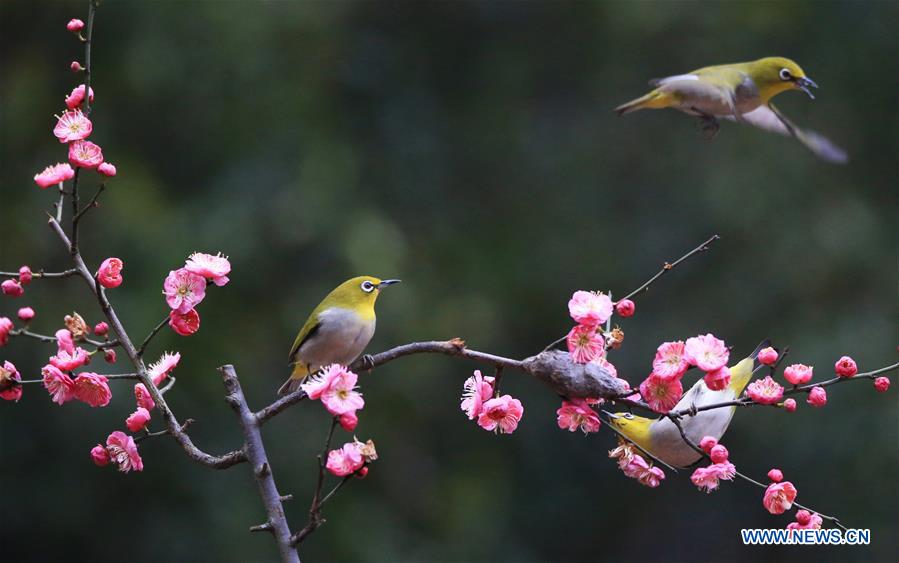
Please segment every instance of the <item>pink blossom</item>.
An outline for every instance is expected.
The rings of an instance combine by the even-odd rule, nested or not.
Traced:
[[[797,495],[797,491],[791,482],[786,481],[778,483],[773,483],[767,487],[763,497],[763,504],[768,511],[772,514],[780,514],[790,509]]]
[[[58,352],[67,352],[71,354],[74,354],[75,349],[73,337],[72,333],[67,329],[61,329],[56,331],[55,335],[57,342]]]
[[[684,348],[685,346],[683,341],[675,341],[673,342],[666,342],[658,347],[653,362],[653,371],[659,378],[667,380],[681,377],[690,366],[684,356]]]
[[[43,384],[52,397],[52,401],[61,405],[75,398],[74,383],[70,377],[51,364],[47,364],[42,368]]]
[[[102,175],[108,177],[112,177],[116,176],[117,172],[116,168],[113,164],[104,161],[97,168],[97,172]]]
[[[597,413],[593,409],[589,407],[584,399],[574,399],[572,400],[563,400],[562,405],[557,411],[557,420],[559,428],[568,430],[573,432],[580,428],[585,434],[598,431],[600,426],[600,419]]]
[[[202,301],[205,297],[206,279],[183,268],[176,271],[171,271],[164,282],[164,293],[169,306],[180,313],[186,313]]]
[[[22,286],[28,285],[32,281],[33,273],[29,266],[24,265],[19,268],[19,281]]]
[[[110,460],[118,466],[118,470],[126,473],[130,471],[142,471],[143,467],[143,463],[138,451],[137,446],[132,437],[120,431],[114,431],[108,436],[106,444]]]
[[[890,379],[885,376],[879,376],[874,381],[874,386],[876,391],[880,393],[884,393],[889,389],[890,383]],[[0,338],[0,344],[1,346],[4,339]],[[0,335],[2,335],[2,330],[0,330]]]
[[[84,22],[79,19],[71,19],[66,26],[67,30],[73,32],[77,32],[84,28]]]
[[[466,414],[470,420],[476,419],[481,413],[483,403],[491,398],[494,392],[493,385],[492,385],[494,378],[489,376],[483,377],[480,370],[475,370],[473,375],[466,380],[463,386],[463,390],[462,399],[460,407]]]
[[[713,464],[707,467],[701,467],[696,469],[691,476],[691,482],[701,490],[710,492],[718,488],[720,480],[733,480],[736,473],[735,467],[732,463],[725,461],[725,462]]]
[[[148,374],[155,385],[160,385],[161,383],[179,363],[181,357],[179,352],[171,353],[166,351],[157,362],[150,364],[148,370]]]
[[[613,309],[612,301],[608,295],[602,293],[583,291],[576,291],[572,296],[568,304],[569,311],[571,316],[577,323],[595,327],[605,322],[611,317]]]
[[[701,439],[699,444],[701,449],[707,453],[710,453],[712,448],[716,446],[718,443],[717,439],[711,436],[706,436]]]
[[[144,429],[150,420],[151,416],[149,410],[143,407],[138,407],[135,412],[130,415],[126,420],[126,427],[132,432],[138,432]]]
[[[724,445],[719,443],[711,448],[709,454],[711,459],[714,464],[720,464],[728,461],[729,453],[727,449]]]
[[[110,460],[109,454],[106,448],[102,445],[98,444],[98,445],[91,449],[90,453],[93,463],[99,467],[105,466],[109,464]]]
[[[9,337],[9,333],[13,330],[14,326],[12,322],[9,318],[5,317],[0,317],[0,346],[4,346],[8,341]]]
[[[94,333],[99,336],[105,336],[108,332],[108,324],[105,322],[100,322],[95,325],[94,329]]]
[[[19,297],[24,294],[24,290],[19,281],[12,279],[7,279],[0,284],[0,290],[2,293],[11,297]]]
[[[347,367],[337,364],[332,364],[323,368],[318,372],[307,377],[301,385],[301,387],[308,397],[313,400],[320,399],[322,394],[329,388],[334,380],[339,376],[348,372]]]
[[[112,396],[111,391],[108,385],[108,379],[104,376],[94,373],[88,372],[84,372],[77,375],[74,381],[74,388],[75,398],[90,405],[92,407],[104,407],[109,404]]]
[[[55,356],[51,356],[49,360],[52,365],[63,371],[70,372],[88,363],[90,358],[87,352],[82,347],[77,347],[71,352],[64,350],[59,350]]]
[[[329,386],[321,394],[321,400],[326,409],[333,415],[338,416],[361,409],[364,407],[364,400],[361,394],[355,390],[358,379],[358,375],[349,370],[345,370],[335,376],[331,381]]]
[[[835,363],[835,371],[838,376],[843,377],[852,377],[859,371],[856,363],[850,356],[843,356]]]
[[[635,453],[631,455],[626,463],[622,463],[619,459],[619,467],[627,477],[636,479],[649,469],[649,465],[641,455]]]
[[[155,408],[155,403],[146,386],[142,383],[139,383],[134,386],[134,393],[136,401],[138,407],[143,407],[149,411]]]
[[[747,386],[746,392],[751,399],[757,403],[762,404],[774,404],[780,401],[783,396],[784,388],[773,380],[769,375],[763,379],[757,380]]]
[[[493,398],[484,402],[482,411],[479,416],[477,422],[479,426],[486,430],[501,433],[510,434],[515,431],[523,415],[523,408],[522,403],[518,400],[513,398],[509,395],[504,395],[497,398]]]
[[[191,309],[184,313],[180,313],[176,310],[171,310],[169,318],[169,326],[178,334],[182,336],[189,336],[197,332],[200,326],[200,318],[196,309]]]
[[[595,326],[577,325],[569,333],[566,339],[569,352],[573,361],[577,363],[584,364],[602,355],[605,349],[605,342],[600,332]]]
[[[654,466],[649,468],[640,475],[638,477],[638,482],[651,488],[655,488],[659,486],[661,481],[665,479],[665,475],[662,469]]]
[[[193,273],[201,276],[211,281],[217,286],[223,286],[228,283],[229,279],[227,276],[231,270],[231,266],[227,257],[223,256],[219,253],[215,255],[194,252],[196,253],[191,254],[185,264],[185,269]]]
[[[92,133],[92,123],[83,113],[80,109],[64,111],[62,115],[58,117],[58,121],[53,131],[54,135],[58,138],[61,143],[67,143],[80,140],[85,139]]]
[[[724,341],[717,338],[711,334],[707,334],[687,339],[684,348],[684,354],[687,362],[698,367],[702,370],[707,372],[714,371],[726,365],[729,358],[729,351]]]
[[[808,396],[807,403],[814,407],[822,407],[826,405],[827,401],[826,391],[823,387],[817,386],[811,389]]]
[[[609,458],[617,459],[617,463],[620,469],[624,469],[637,454],[636,453],[632,444],[619,438],[619,445],[614,449],[609,451],[608,454]]]
[[[683,392],[683,388],[680,379],[675,379],[665,380],[652,373],[651,375],[640,384],[640,394],[652,410],[663,414],[669,412],[678,402],[682,396]]]
[[[116,362],[117,357],[115,349],[109,348],[104,351],[104,360],[108,363],[112,364]]]
[[[123,262],[120,258],[111,257],[104,260],[97,272],[96,276],[99,283],[106,288],[114,288],[119,286],[123,282],[123,278],[121,274],[123,267]]]
[[[0,368],[0,398],[9,401],[18,402],[22,396],[23,390],[21,384],[17,383],[21,381],[21,376],[13,362],[5,361]]]
[[[72,90],[69,96],[65,97],[65,103],[68,109],[75,109],[83,103],[84,99],[84,95],[85,89],[84,84],[80,84]],[[89,100],[92,104],[94,100],[94,92],[92,88],[89,91]]]
[[[778,358],[778,353],[773,347],[767,347],[759,351],[757,358],[760,363],[767,366],[771,366],[775,364]]]
[[[68,163],[60,163],[46,167],[42,172],[34,176],[35,183],[41,188],[45,188],[59,184],[74,177],[74,171]]]
[[[362,466],[353,476],[359,479],[362,479],[366,477],[369,471],[369,467],[367,466]]]
[[[100,165],[104,160],[101,147],[89,141],[79,140],[69,144],[68,160],[74,165],[88,169],[93,169]]]
[[[350,432],[354,431],[358,423],[358,417],[355,411],[350,411],[339,416],[338,421],[340,425],[345,431]]]
[[[811,513],[806,510],[798,510],[795,516],[796,521],[787,525],[787,529],[791,530],[798,529],[813,529],[811,530],[821,529],[824,520],[816,513]]]
[[[704,377],[704,381],[709,390],[718,391],[725,389],[730,382],[731,376],[729,368],[726,366],[722,366],[721,368],[707,373]]]
[[[354,473],[363,467],[364,461],[360,450],[355,442],[348,442],[339,449],[331,450],[328,454],[326,469],[337,477],[344,477]]]
[[[623,299],[616,304],[615,309],[618,315],[624,318],[630,317],[634,315],[635,311],[635,304],[632,300],[628,299]]]
[[[81,65],[79,61],[72,61],[70,65],[70,68],[72,72],[79,72],[85,70],[83,66]]]
[[[782,471],[776,468],[772,468],[767,474],[768,478],[774,483],[778,483],[782,481],[784,477]]]
[[[617,368],[604,356],[599,356],[590,361],[589,363],[596,365],[603,369],[607,372],[613,377],[617,378],[618,376]]]
[[[784,408],[786,411],[791,413],[796,411],[797,405],[797,404],[795,400],[791,398],[789,398],[784,401]]]
[[[17,315],[20,320],[26,323],[33,319],[35,315],[34,309],[30,307],[23,307],[18,310]]]
[[[793,385],[801,385],[806,383],[812,379],[813,375],[813,367],[802,364],[793,364],[784,369],[784,378]]]

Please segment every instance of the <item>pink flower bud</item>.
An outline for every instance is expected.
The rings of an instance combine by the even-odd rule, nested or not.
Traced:
[[[701,449],[707,453],[710,453],[712,449],[717,445],[718,441],[714,437],[710,436],[704,436],[700,442]]]
[[[70,63],[70,68],[72,72],[79,72],[84,70],[84,69],[78,61],[72,61],[71,65]]]
[[[348,432],[352,432],[356,427],[358,423],[358,418],[355,411],[350,411],[339,416],[338,420],[340,425],[344,430]]]
[[[200,318],[198,312],[193,308],[184,313],[180,313],[176,310],[170,311],[169,325],[176,333],[182,336],[189,336],[197,332],[200,326]]]
[[[624,317],[630,317],[634,315],[635,311],[635,304],[632,300],[628,299],[623,299],[616,304],[616,311],[619,316]]]
[[[784,401],[784,409],[788,412],[795,412],[796,408],[797,408],[797,404],[795,400],[791,398],[789,398]]]
[[[65,97],[65,103],[68,109],[74,109],[80,106],[84,100],[85,94],[85,89],[84,84],[80,84],[72,90],[69,96]],[[94,100],[94,93],[93,88],[90,88],[89,93],[89,100],[92,104]]]
[[[858,371],[856,362],[850,356],[843,356],[835,363],[835,371],[838,376],[843,377],[853,377]]]
[[[772,468],[767,475],[770,480],[775,483],[778,483],[782,481],[784,477],[782,471],[776,468]]]
[[[79,19],[72,19],[66,24],[66,29],[72,32],[77,32],[84,28],[84,22]]]
[[[109,455],[105,447],[99,444],[90,451],[91,458],[94,464],[100,467],[107,466],[110,462]]]
[[[112,177],[116,175],[117,171],[115,166],[108,162],[104,162],[97,167],[97,172],[103,175],[108,177]]]
[[[143,407],[138,407],[136,411],[129,416],[126,420],[126,425],[131,432],[139,432],[144,429],[151,418],[149,411]]]
[[[105,336],[108,332],[108,324],[105,322],[100,322],[95,325],[94,329],[94,333],[99,336]]]
[[[36,312],[30,307],[23,307],[18,310],[18,317],[22,322],[27,322],[34,318]]]
[[[784,374],[784,378],[793,385],[801,385],[810,381],[813,376],[813,367],[802,364],[792,364],[785,369]]]
[[[32,280],[33,274],[29,266],[24,265],[19,268],[19,281],[22,286],[28,285]]]
[[[364,479],[367,475],[369,471],[369,470],[368,466],[364,466],[355,472],[354,476],[357,478],[362,479]]]
[[[811,514],[806,510],[799,510],[795,516],[797,522],[801,525],[805,526],[810,522],[811,518]]]
[[[13,330],[14,326],[11,320],[5,317],[0,317],[0,346],[4,346],[8,341],[9,333]]]
[[[725,365],[714,371],[707,372],[704,378],[704,382],[709,389],[715,391],[719,391],[725,389],[730,382],[731,377],[729,368]]]
[[[877,377],[874,381],[874,386],[877,392],[881,393],[885,392],[889,389],[890,383],[890,378],[883,376]]]
[[[106,288],[114,288],[122,284],[123,278],[120,271],[123,269],[123,262],[118,258],[111,257],[103,261],[96,275],[99,283]]]
[[[725,463],[728,459],[729,453],[725,446],[718,444],[711,448],[709,453],[713,463]]]
[[[134,388],[134,393],[138,407],[142,407],[148,410],[155,408],[155,403],[151,395],[143,383],[137,383]]]
[[[11,297],[19,297],[24,294],[24,290],[18,281],[11,279],[7,279],[0,284],[0,290],[2,293]]]
[[[764,365],[770,366],[775,364],[778,358],[778,353],[773,347],[767,347],[761,350],[760,350],[757,357],[758,361]]]
[[[825,406],[827,402],[827,398],[825,389],[821,387],[817,387],[812,388],[807,399],[807,403],[814,407],[821,407]]]
[[[104,358],[106,362],[111,364],[115,363],[117,358],[116,351],[112,348],[104,350]]]

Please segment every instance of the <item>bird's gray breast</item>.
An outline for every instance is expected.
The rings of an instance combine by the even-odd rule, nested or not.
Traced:
[[[319,314],[319,327],[315,334],[300,346],[299,355],[300,360],[315,369],[319,367],[335,363],[347,365],[359,357],[371,339],[375,330],[376,319],[364,319],[352,310],[334,307],[326,310]]]

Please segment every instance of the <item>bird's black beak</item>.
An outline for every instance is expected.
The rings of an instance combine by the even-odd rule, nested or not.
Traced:
[[[797,88],[805,92],[811,99],[815,99],[815,97],[809,88],[812,87],[817,89],[818,85],[812,80],[806,77],[800,77],[795,79],[795,83]]]
[[[608,418],[613,420],[619,418],[619,416],[608,411],[604,410],[602,410],[603,413],[607,415]]]
[[[383,287],[402,282],[398,279],[389,279],[387,280],[382,280],[378,285],[378,290],[383,289]]]

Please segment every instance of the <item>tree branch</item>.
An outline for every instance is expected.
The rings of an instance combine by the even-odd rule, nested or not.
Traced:
[[[151,331],[141,344],[137,351],[138,356],[142,357],[147,347],[151,341],[162,328],[167,324],[169,320],[169,316],[167,314]]]

